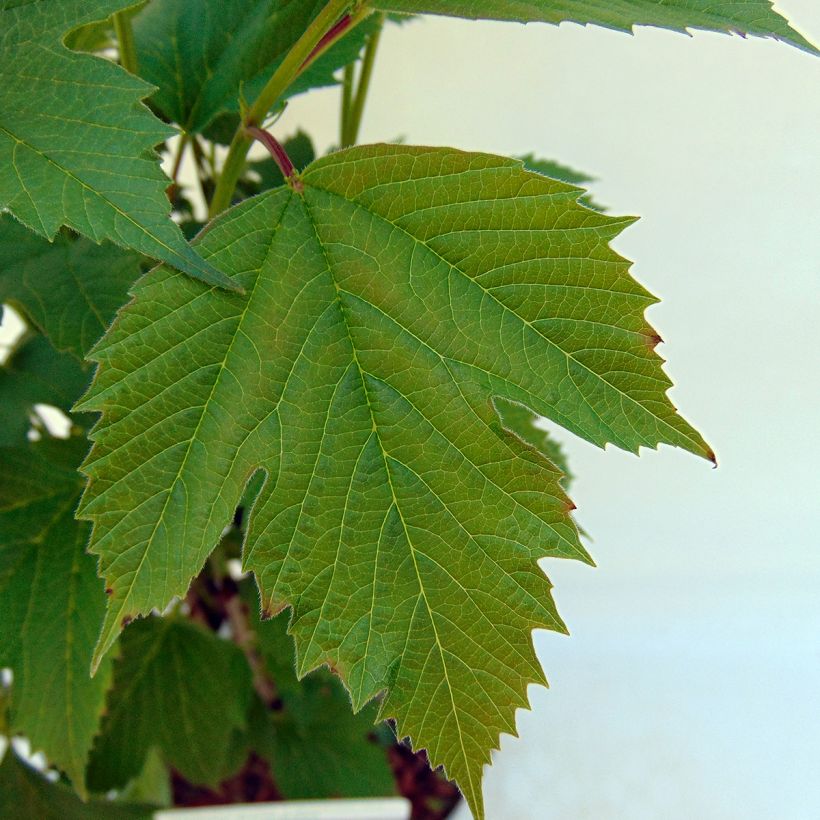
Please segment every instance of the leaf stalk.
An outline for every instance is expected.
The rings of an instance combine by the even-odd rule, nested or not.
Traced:
[[[267,114],[301,72],[367,14],[367,10],[360,10],[348,15],[352,0],[329,0],[292,48],[247,111],[232,140],[209,210],[209,216],[213,218],[229,206],[237,183],[244,168],[247,155],[253,140],[247,129],[253,127],[258,128]],[[342,25],[344,18],[350,19]]]
[[[259,141],[266,147],[282,173],[287,183],[298,193],[302,193],[304,187],[297,170],[283,146],[269,132],[254,126],[248,126],[246,130],[249,136]]]

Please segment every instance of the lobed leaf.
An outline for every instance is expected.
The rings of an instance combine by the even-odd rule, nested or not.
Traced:
[[[48,242],[7,215],[0,217],[0,302],[11,304],[26,315],[59,351],[69,352],[80,360],[111,323],[116,312],[127,300],[127,290],[140,274],[140,256],[107,243],[97,245],[85,239],[74,240],[62,232],[52,242]]]
[[[0,209],[9,209],[19,220],[50,241],[63,224],[97,242],[106,239],[158,259],[210,284],[233,287],[228,278],[193,252],[169,214],[169,204],[164,191],[169,182],[160,169],[153,147],[175,133],[152,116],[141,101],[152,87],[105,59],[69,51],[60,41],[67,30],[104,18],[128,4],[127,0],[0,0]]]
[[[48,441],[25,449],[0,449],[0,662],[0,667],[10,667],[14,674],[11,702],[10,729],[28,736],[34,750],[42,750],[50,764],[64,771],[80,794],[85,794],[85,768],[94,737],[98,730],[110,677],[110,662],[106,662],[93,680],[89,678],[89,666],[105,608],[105,597],[93,557],[85,553],[90,526],[74,519],[74,510],[82,487],[75,469],[86,448],[83,441]]]
[[[557,467],[500,425],[494,399],[522,404],[598,445],[612,443],[631,451],[665,442],[711,458],[711,450],[666,398],[669,381],[653,348],[659,339],[642,314],[655,299],[628,275],[629,265],[607,243],[634,220],[597,213],[576,203],[582,190],[528,171],[516,160],[444,149],[384,145],[350,149],[316,161],[301,175],[302,194],[282,187],[231,209],[200,237],[199,252],[235,276],[248,298],[212,290],[158,268],[136,284],[133,299],[92,353],[100,368],[81,409],[103,411],[84,470],[90,478],[79,514],[95,522],[91,546],[113,593],[96,657],[104,655],[126,621],[183,594],[230,520],[249,479],[260,469],[268,476],[252,510],[244,551],[244,567],[255,571],[266,611],[291,607],[300,676],[327,662],[344,680],[356,711],[384,691],[380,713],[458,781],[476,815],[481,816],[480,772],[501,732],[515,732],[515,708],[527,705],[527,685],[545,680],[530,640],[534,627],[564,631],[537,560],[549,556],[589,560],[580,543]]]
[[[373,6],[386,10],[411,13],[428,13],[476,19],[480,18],[524,22],[543,22],[555,24],[566,22],[597,25],[628,32],[635,26],[656,26],[683,32],[689,29],[701,29],[778,39],[816,54],[818,49],[789,25],[788,21],[774,10],[770,0],[656,0],[375,0]]]

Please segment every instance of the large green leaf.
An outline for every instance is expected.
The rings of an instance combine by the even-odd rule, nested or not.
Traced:
[[[105,608],[105,597],[93,557],[85,553],[90,528],[87,523],[76,521],[73,514],[82,486],[75,468],[85,451],[85,440],[45,442],[25,449],[0,449],[0,666],[10,667],[14,673],[11,704],[11,731],[26,734],[35,750],[42,750],[51,764],[64,771],[81,794],[85,788],[85,764],[98,729],[110,676],[110,662],[91,680],[88,673]]]
[[[13,751],[8,749],[0,767],[0,816],[9,820],[151,820],[157,807],[116,802],[100,799],[83,802],[72,791],[61,784],[51,782],[19,759]]]
[[[374,0],[373,5],[382,9],[404,12],[430,13],[478,19],[483,18],[524,22],[539,21],[556,24],[567,21],[629,31],[635,26],[648,25],[683,31],[687,29],[702,29],[769,37],[785,41],[805,50],[817,53],[816,48],[790,26],[786,19],[773,10],[771,0],[663,0]]]
[[[127,289],[140,274],[140,256],[107,243],[97,245],[85,239],[74,240],[61,232],[52,243],[35,234],[9,216],[0,216],[0,301],[12,304],[23,312],[46,335],[57,350],[69,352],[80,359],[108,327],[117,309],[127,301]]]
[[[141,772],[150,749],[156,748],[166,761],[194,783],[214,784],[231,773],[233,766],[241,764],[232,747],[234,734],[244,729],[252,692],[250,670],[240,649],[193,624],[174,618],[151,618],[136,624],[122,636],[120,656],[114,664],[114,682],[109,698],[102,730],[94,747],[88,772],[89,787],[96,792],[121,787]]]
[[[221,111],[239,111],[240,93],[252,101],[314,17],[326,5],[326,0],[154,0],[135,18],[134,29],[142,76],[158,88],[151,101],[165,117],[179,124],[188,132],[201,132]],[[293,84],[288,93],[293,94],[310,88],[334,83],[333,71],[356,58],[364,43],[368,26],[359,27],[333,47]]]
[[[325,670],[316,670],[299,683],[295,670],[294,642],[286,633],[287,618],[284,614],[268,622],[259,622],[258,603],[254,595],[249,620],[258,639],[260,653],[274,682],[280,702],[276,710],[265,710],[260,701],[252,718],[250,741],[254,751],[269,761],[277,786],[285,798],[365,797],[393,794],[395,787],[383,744],[375,737],[376,704],[370,704],[357,714],[351,713],[350,700],[339,680]]]
[[[186,588],[231,519],[248,478],[260,468],[269,475],[252,512],[243,561],[258,577],[264,606],[273,612],[292,605],[300,676],[328,661],[344,678],[356,710],[387,689],[381,712],[458,781],[476,813],[481,814],[480,776],[501,731],[514,732],[514,708],[527,705],[527,684],[545,679],[531,645],[532,628],[563,630],[537,559],[548,556],[585,558],[555,466],[518,438],[502,431],[492,397],[519,402],[601,446],[609,442],[632,451],[666,442],[709,457],[711,450],[665,397],[669,381],[653,348],[659,339],[642,314],[656,300],[627,274],[629,265],[607,243],[634,219],[609,217],[576,204],[582,190],[525,170],[519,161],[446,149],[370,146],[341,152],[313,163],[302,176],[303,194],[281,188],[235,207],[203,234],[198,249],[246,287],[248,298],[217,292],[158,268],[136,283],[133,299],[92,354],[101,366],[82,408],[104,411],[85,470],[91,479],[79,514],[96,522],[91,547],[113,592],[98,654],[109,648],[126,620],[162,606]]]
[[[169,217],[169,204],[164,192],[168,183],[151,149],[174,132],[154,118],[141,102],[152,87],[105,59],[69,51],[60,41],[66,30],[106,17],[129,2],[124,0],[0,0],[0,209],[7,208],[32,229],[50,240],[63,224],[96,241],[106,239],[164,261],[209,284],[230,285],[223,274],[202,260],[185,241],[181,231]]]
[[[25,445],[35,404],[48,404],[68,412],[79,397],[85,390],[91,378],[90,367],[81,365],[72,355],[57,352],[44,336],[38,334],[24,336],[12,352],[7,361],[0,365],[0,446],[16,446]]]

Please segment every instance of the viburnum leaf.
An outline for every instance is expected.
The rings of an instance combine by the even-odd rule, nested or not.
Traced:
[[[607,217],[577,204],[582,190],[525,170],[517,160],[445,149],[382,145],[350,149],[316,161],[303,173],[296,190],[282,187],[233,208],[201,236],[197,249],[246,287],[247,298],[209,289],[159,267],[135,284],[134,297],[92,353],[100,369],[81,409],[104,411],[84,470],[90,479],[79,514],[95,522],[91,545],[112,593],[97,657],[107,650],[127,620],[163,605],[186,589],[232,517],[248,479],[260,468],[269,476],[254,505],[244,549],[244,565],[256,573],[264,606],[272,613],[291,605],[300,676],[329,662],[346,683],[356,710],[386,690],[380,713],[457,780],[476,814],[481,815],[480,773],[501,732],[515,732],[514,709],[527,705],[527,684],[545,680],[531,643],[532,628],[564,630],[537,559],[549,556],[586,559],[555,466],[499,424],[493,397],[521,403],[600,446],[610,442],[631,451],[665,442],[711,458],[707,444],[670,404],[655,333],[642,314],[655,299],[627,274],[629,265],[607,243],[634,219]]]
[[[89,667],[105,608],[105,597],[94,558],[85,552],[90,526],[73,518],[82,485],[75,468],[86,451],[85,438],[76,440],[39,442],[24,449],[0,448],[0,666],[13,669],[10,728],[27,736],[34,750],[42,750],[50,764],[64,771],[80,794],[85,794],[85,766],[100,721],[110,677],[110,664],[108,660],[94,679],[89,679]],[[24,816],[18,812],[0,816]]]
[[[152,820],[157,806],[118,802],[101,799],[95,799],[84,802],[66,786],[51,781],[19,759],[12,749],[7,749],[0,767],[0,816],[7,818],[30,818],[38,820]]]
[[[83,366],[74,356],[56,351],[46,338],[39,334],[31,334],[23,337],[12,351],[9,357],[0,367],[0,446],[20,446],[26,444],[31,426],[31,417],[37,404],[52,405],[68,413],[79,396],[86,390],[91,378],[91,368],[87,365]]]
[[[108,327],[116,311],[127,299],[127,290],[140,274],[140,255],[119,248],[107,242],[98,245],[85,239],[74,239],[62,232],[50,243],[7,215],[0,217],[0,301],[11,304],[26,315],[47,337],[57,350],[69,352],[81,360],[86,352]]]
[[[98,242],[105,239],[164,261],[198,279],[224,287],[234,287],[224,274],[201,259],[185,240],[178,226],[169,217],[170,206],[164,191],[169,182],[161,170],[152,148],[175,132],[155,118],[141,102],[153,88],[104,58],[69,51],[60,41],[65,32],[87,22],[102,19],[128,4],[127,0],[0,0],[0,209],[8,208],[19,220],[49,240],[63,224]]]
[[[395,786],[386,755],[385,744],[376,736],[376,704],[369,704],[357,714],[351,713],[350,700],[341,683],[326,670],[316,670],[299,683],[295,670],[294,641],[286,634],[287,616],[283,614],[267,623],[258,619],[258,599],[253,594],[248,618],[258,639],[260,653],[273,680],[281,703],[276,710],[264,709],[260,700],[250,721],[250,745],[256,753],[270,762],[279,789],[286,799],[337,797],[364,797],[393,794]],[[389,730],[383,725],[380,730],[389,739]]]
[[[811,53],[818,53],[816,48],[789,25],[788,21],[773,9],[771,0],[660,0],[557,0],[374,0],[373,6],[381,9],[403,12],[428,13],[477,19],[491,19],[524,22],[545,22],[555,24],[566,22],[597,25],[628,32],[635,26],[655,26],[674,30],[701,29],[773,38],[787,42]]]
[[[326,4],[326,0],[154,0],[134,18],[134,35],[140,58],[140,75],[159,88],[150,101],[164,116],[190,133],[201,132],[221,112],[239,110],[240,93],[252,101],[315,16]],[[370,27],[366,23],[355,29],[320,57],[288,90],[289,96],[315,87],[334,84],[333,71],[358,57]]]
[[[236,646],[193,624],[180,619],[152,617],[138,623],[124,633],[120,643],[121,653],[114,665],[114,678],[101,731],[95,743],[88,769],[88,784],[92,790],[102,792],[123,786],[141,771],[150,750],[155,747],[167,762],[192,782],[212,785],[232,772],[235,761],[231,745],[234,735],[244,729],[252,692],[250,668]]]

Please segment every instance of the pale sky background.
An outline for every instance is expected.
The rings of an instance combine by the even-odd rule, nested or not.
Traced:
[[[520,740],[506,736],[485,781],[489,820],[817,820],[820,816],[820,484],[820,375],[820,60],[775,42],[699,33],[692,37],[650,29],[627,35],[583,27],[481,23],[431,18],[385,32],[361,136],[363,142],[390,140],[555,158],[596,176],[595,196],[613,212],[643,216],[618,242],[619,251],[635,261],[634,275],[664,300],[648,314],[667,343],[660,348],[676,386],[671,395],[683,413],[703,431],[719,455],[719,470],[670,447],[637,458],[611,449],[605,452],[564,435],[577,479],[573,493],[598,569],[553,562],[547,565],[571,638],[539,632],[536,643],[553,688],[531,688],[533,712],[519,712]],[[337,91],[296,99],[275,131],[285,137],[301,124],[324,150],[336,140]],[[820,44],[820,4],[815,0],[791,0],[779,8]]]
[[[554,158],[596,176],[595,196],[613,212],[643,217],[618,240],[618,250],[636,262],[632,273],[664,301],[648,314],[663,338],[675,403],[704,433],[717,452],[720,469],[669,447],[635,456],[595,448],[563,434],[577,478],[572,493],[599,568],[546,563],[571,638],[539,632],[535,641],[553,688],[531,688],[533,712],[519,712],[520,740],[505,736],[486,777],[488,820],[812,820],[820,819],[820,479],[820,375],[820,60],[775,42],[697,33],[694,37],[644,28],[634,37],[589,27],[482,23],[429,18],[385,31],[360,141],[394,140]],[[323,151],[336,141],[337,89],[294,100],[275,130],[280,137],[304,126]],[[802,31],[820,43],[819,0],[789,0],[778,5]]]

